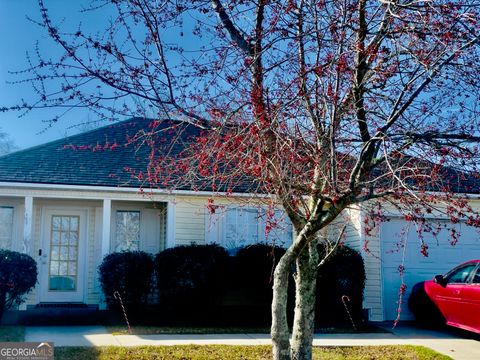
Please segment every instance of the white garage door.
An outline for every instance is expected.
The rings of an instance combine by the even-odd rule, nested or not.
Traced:
[[[404,280],[407,287],[403,300],[403,304],[401,308],[401,319],[406,320],[414,319],[408,308],[408,298],[413,287],[417,283],[424,280],[431,279],[437,274],[443,274],[457,265],[467,260],[480,259],[480,235],[479,230],[461,223],[453,225],[448,222],[430,221],[429,224],[435,227],[438,222],[442,225],[439,234],[435,237],[430,233],[423,233],[423,238],[428,247],[428,258],[422,255],[420,249],[421,242],[415,224],[407,222],[403,219],[392,219],[382,224],[380,233],[382,258],[383,298],[384,320],[393,320],[397,317],[397,313],[401,278],[399,272],[399,267],[402,263],[402,257],[404,257]],[[452,227],[460,234],[458,242],[454,247],[449,243],[452,239],[450,234]]]

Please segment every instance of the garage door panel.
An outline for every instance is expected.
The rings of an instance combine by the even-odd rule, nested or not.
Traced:
[[[477,229],[469,227],[464,224],[447,225],[448,228],[454,227],[460,235],[458,243],[454,246],[450,244],[451,239],[450,230],[442,228],[436,237],[427,233],[423,234],[424,241],[428,246],[428,257],[424,257],[421,253],[420,248],[421,241],[415,227],[402,219],[393,219],[382,224],[380,236],[382,241],[382,283],[384,316],[386,320],[392,320],[396,318],[397,312],[398,291],[401,284],[399,269],[400,264],[404,266],[404,278],[407,288],[403,304],[401,319],[414,319],[407,306],[409,293],[416,283],[433,278],[437,274],[443,274],[455,266],[465,261],[480,258],[480,238]],[[436,227],[433,221],[431,227]]]

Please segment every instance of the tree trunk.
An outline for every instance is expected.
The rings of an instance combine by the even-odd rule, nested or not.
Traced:
[[[287,251],[287,253],[281,258],[274,271],[273,297],[272,302],[272,320],[271,333],[273,349],[272,350],[273,360],[290,360],[290,352],[289,331],[287,319],[288,284],[290,269],[294,259],[293,255]]]
[[[316,294],[316,283],[318,259],[318,254],[316,241],[311,241],[308,246],[303,249],[296,261],[297,269],[295,279],[296,290],[294,319],[291,349],[291,360],[312,360],[312,349],[314,329],[315,308]]]

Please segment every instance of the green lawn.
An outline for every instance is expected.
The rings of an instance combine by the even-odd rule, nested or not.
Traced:
[[[120,347],[99,347],[95,348],[77,347],[55,347],[55,359],[76,360],[111,360],[115,359],[136,360],[243,360],[266,360],[270,359],[271,346],[239,346],[209,345],[203,346],[192,345],[188,346],[157,346],[124,348]],[[451,359],[432,350],[419,346],[368,346],[364,347],[338,347],[314,348],[314,359],[321,359],[338,360],[342,359],[361,360],[372,360],[376,359],[387,360],[446,360]]]
[[[166,334],[228,334],[251,333],[270,334],[270,328],[240,327],[181,327],[151,326],[135,325],[131,327],[133,335],[143,335]],[[129,334],[128,327],[124,326],[106,326],[107,330],[114,335],[125,335]]]
[[[0,326],[0,342],[20,342],[24,341],[25,332],[25,328],[22,326]]]
[[[175,334],[238,334],[242,333],[253,334],[270,334],[270,328],[266,327],[191,327],[193,326],[186,327],[148,326],[135,325],[131,327],[133,335]],[[333,327],[316,329],[316,333],[368,333],[389,332],[381,328],[370,325],[356,331],[349,327]],[[129,334],[128,329],[125,325],[121,325],[117,326],[106,326],[107,330],[114,335],[125,335]]]

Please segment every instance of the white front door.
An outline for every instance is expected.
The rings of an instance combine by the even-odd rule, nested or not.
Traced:
[[[87,233],[87,211],[61,208],[56,209],[50,208],[45,210],[43,218],[40,261],[41,265],[40,284],[40,302],[84,302],[84,281]]]

